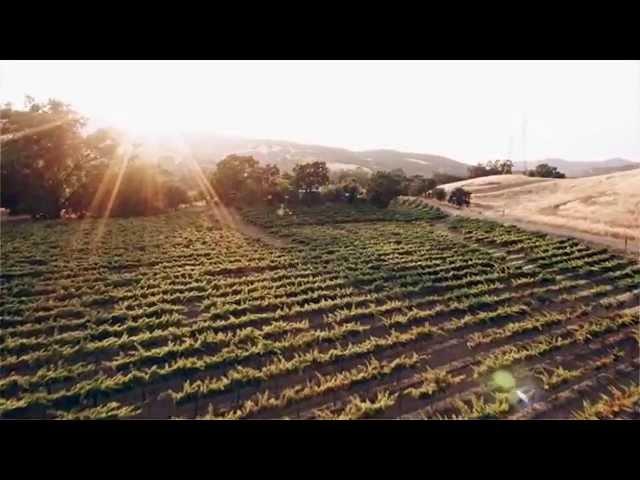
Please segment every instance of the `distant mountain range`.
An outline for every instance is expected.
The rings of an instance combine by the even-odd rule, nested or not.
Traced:
[[[554,158],[530,162],[527,165],[530,170],[534,168],[539,164],[545,163],[556,167],[568,177],[587,177],[640,168],[640,162],[635,162],[625,159],[619,158],[615,158],[599,161],[570,161]],[[514,162],[514,171],[520,171],[524,170],[524,164],[521,162]]]
[[[314,161],[325,161],[331,170],[363,168],[369,171],[401,169],[408,175],[422,175],[428,177],[436,173],[466,177],[469,164],[441,156],[422,153],[414,153],[383,149],[363,151],[354,151],[342,148],[303,144],[287,141],[243,138],[213,134],[191,134],[182,137],[182,146],[177,150],[175,144],[157,145],[146,152],[152,157],[172,155],[179,162],[181,156],[189,155],[205,168],[213,168],[217,162],[229,154],[250,155],[262,163],[276,164],[282,171],[291,171],[296,164]],[[618,158],[592,162],[574,162],[552,158],[543,160],[528,162],[528,168],[535,168],[536,164],[545,163],[555,166],[569,177],[581,177],[598,175],[636,168],[640,168],[640,163]],[[525,168],[522,162],[514,162],[514,171],[520,171]]]
[[[262,163],[274,163],[282,170],[290,171],[296,164],[314,161],[325,161],[331,170],[363,168],[371,172],[378,170],[389,170],[401,168],[408,175],[418,174],[428,176],[438,173],[465,176],[469,165],[442,156],[386,150],[354,151],[341,148],[302,144],[285,141],[231,138],[219,136],[193,136],[186,139],[191,151],[199,163],[206,166],[211,166],[228,154],[251,155]]]

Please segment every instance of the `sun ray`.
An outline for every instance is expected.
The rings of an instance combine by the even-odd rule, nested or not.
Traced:
[[[211,207],[211,212],[218,222],[224,228],[228,228],[237,229],[236,221],[234,217],[221,201],[215,190],[205,176],[198,162],[190,155],[188,155],[187,159],[189,163],[189,171],[200,187],[200,189],[204,195],[207,206]]]
[[[112,191],[104,213],[100,219],[96,230],[96,234],[92,242],[92,247],[95,249],[101,238],[104,233],[107,219],[109,218],[119,190],[123,177],[128,165],[130,157],[129,155],[124,155],[121,162],[117,178]]]
[[[33,127],[19,132],[2,135],[0,135],[0,144],[6,143],[15,140],[19,139],[26,136],[31,135],[54,128],[62,124],[71,121],[68,119],[64,119],[51,122],[37,127]]]
[[[81,237],[88,233],[98,232],[100,228],[104,229],[104,217],[97,221],[92,215],[96,212],[102,212],[101,206],[106,196],[109,192],[109,188],[113,186],[112,180],[116,175],[121,178],[127,166],[122,163],[132,154],[132,147],[120,147],[120,163],[116,160],[110,161],[103,175],[86,212],[88,214],[82,219],[74,237],[70,244],[76,246]],[[91,243],[92,247],[98,242],[103,232],[95,235]],[[116,193],[114,188],[111,193],[110,203],[112,205],[115,198],[114,194]]]

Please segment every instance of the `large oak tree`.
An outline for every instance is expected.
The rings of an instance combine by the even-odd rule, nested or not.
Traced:
[[[87,121],[68,105],[53,99],[45,103],[38,103],[31,97],[27,97],[24,110],[15,109],[7,103],[0,111],[0,120],[2,124],[2,135],[0,139],[2,152],[1,175],[1,205],[15,213],[43,214],[50,218],[58,218],[63,209],[68,208],[70,200],[78,197],[77,193],[85,184],[92,167],[113,156],[117,149],[117,142],[105,130],[89,135],[83,134]]]

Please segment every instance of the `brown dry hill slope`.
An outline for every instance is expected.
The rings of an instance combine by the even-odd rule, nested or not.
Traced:
[[[461,186],[472,192],[472,205],[488,214],[504,214],[509,217],[531,222],[617,238],[631,238],[640,239],[640,169],[605,175],[574,179],[550,179],[532,178],[521,175],[503,175],[483,177],[449,184],[442,186],[448,191],[457,186]]]

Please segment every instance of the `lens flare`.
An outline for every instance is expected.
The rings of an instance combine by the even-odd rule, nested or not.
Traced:
[[[505,370],[499,370],[494,373],[492,377],[492,383],[499,389],[507,392],[511,391],[516,388],[516,383],[515,379],[511,373]]]

